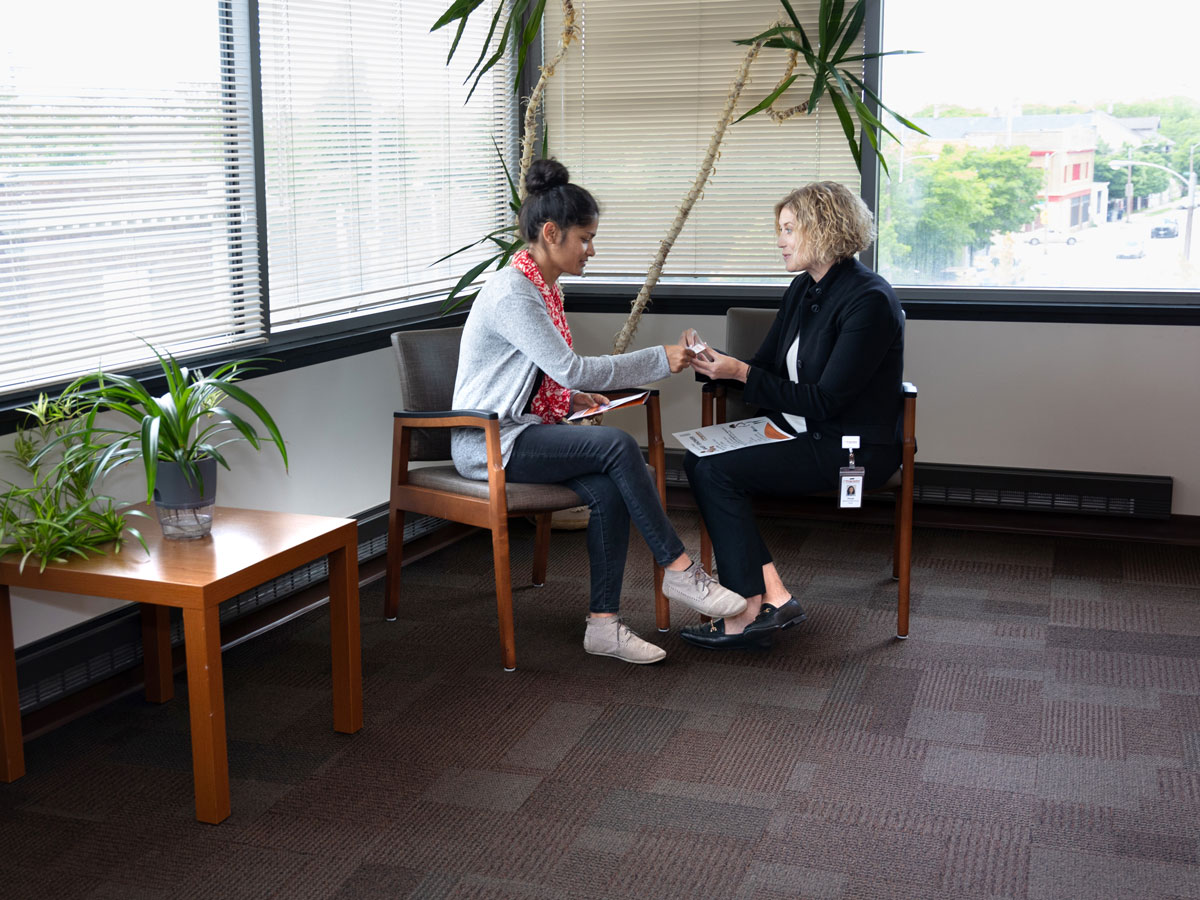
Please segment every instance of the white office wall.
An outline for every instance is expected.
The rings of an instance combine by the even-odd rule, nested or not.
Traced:
[[[1174,513],[1200,516],[1200,328],[1140,326],[912,321],[908,326],[907,377],[919,385],[918,428],[921,461],[1167,475],[1174,477]],[[217,502],[226,505],[348,516],[387,501],[391,419],[399,386],[389,348],[246,382],[277,419],[288,441],[291,467],[285,474],[273,448],[257,455],[242,448],[231,448],[232,473],[222,471]],[[13,610],[16,645],[21,646],[115,607],[109,600],[14,591]],[[669,433],[698,426],[697,388],[687,373],[661,383],[667,446],[677,446]],[[634,347],[674,341],[689,324],[718,345],[723,335],[723,319],[652,314],[644,317]],[[577,348],[584,353],[608,353],[624,312],[570,315]],[[624,425],[644,440],[643,418],[633,410],[611,414],[607,423]],[[131,472],[122,496],[134,497],[137,483]],[[11,447],[11,435],[0,446]]]
[[[348,517],[386,501],[390,465],[392,413],[397,406],[398,378],[391,348],[246,381],[244,386],[265,405],[282,429],[288,447],[289,471],[285,471],[277,450],[271,445],[258,454],[246,445],[231,445],[225,450],[233,471],[219,471],[217,501],[220,505]],[[122,605],[113,600],[13,589],[12,608],[15,645],[19,647]],[[108,494],[133,501],[144,488],[144,477],[130,466],[122,476],[104,487]],[[0,437],[0,449],[12,447],[12,435]],[[0,468],[0,478],[15,477],[10,468]],[[127,552],[143,552],[134,543]]]

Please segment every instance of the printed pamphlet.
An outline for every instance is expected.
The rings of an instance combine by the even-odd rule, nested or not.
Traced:
[[[723,424],[703,427],[673,434],[686,450],[698,456],[707,456],[773,442],[793,440],[795,436],[779,430],[767,417],[757,417]]]

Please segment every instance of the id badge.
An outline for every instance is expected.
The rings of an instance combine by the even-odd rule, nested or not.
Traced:
[[[840,508],[858,508],[862,506],[862,498],[865,475],[865,468],[850,466],[839,468],[839,488],[838,495]]]

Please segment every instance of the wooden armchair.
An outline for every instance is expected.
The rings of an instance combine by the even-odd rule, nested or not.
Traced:
[[[915,432],[917,387],[911,381],[902,384],[903,402],[902,453],[901,466],[882,487],[867,492],[871,494],[892,493],[895,499],[895,513],[892,578],[898,581],[897,616],[897,638],[907,639],[909,631],[909,620],[915,443]],[[776,311],[769,309],[731,308],[727,311],[725,352],[742,359],[750,358],[757,350],[775,318]],[[741,401],[741,391],[727,383],[709,382],[703,385],[702,394],[701,424],[705,426],[752,416],[755,411]],[[701,521],[701,560],[706,570],[711,571],[712,553],[711,539]]]
[[[501,460],[499,422],[496,412],[451,408],[462,327],[398,332],[391,335],[400,375],[402,410],[394,413],[385,609],[385,618],[395,620],[399,607],[403,552],[404,514],[411,511],[491,530],[498,618],[503,666],[507,672],[516,669],[508,522],[510,516],[532,516],[536,523],[533,583],[539,586],[545,582],[552,512],[581,505],[579,496],[562,484],[507,483]],[[485,432],[488,462],[487,482],[460,477],[450,460],[450,429],[457,427],[480,428]],[[646,405],[650,456],[660,498],[665,503],[665,470],[658,391],[652,391]],[[662,592],[662,568],[655,566],[656,620],[661,631],[669,628],[669,606]],[[438,465],[409,468],[414,461],[438,461]],[[613,400],[631,391],[604,391]]]

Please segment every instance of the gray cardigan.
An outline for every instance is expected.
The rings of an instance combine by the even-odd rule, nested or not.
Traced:
[[[454,408],[496,411],[499,415],[502,460],[507,465],[515,439],[526,428],[542,421],[535,413],[523,414],[540,370],[567,389],[592,391],[636,387],[668,377],[670,370],[665,350],[661,345],[621,355],[582,357],[575,354],[555,328],[538,289],[519,271],[509,266],[489,279],[474,302],[463,331],[453,402]],[[485,437],[481,428],[452,429],[451,448],[456,469],[465,477],[480,480],[487,479]]]

